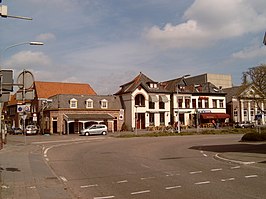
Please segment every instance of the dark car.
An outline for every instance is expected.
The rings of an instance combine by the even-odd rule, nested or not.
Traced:
[[[235,127],[238,128],[254,128],[255,127],[254,123],[247,121],[243,122],[239,123],[240,122],[236,123]]]
[[[15,127],[11,129],[9,133],[14,135],[23,134],[23,130],[22,129],[18,127]]]

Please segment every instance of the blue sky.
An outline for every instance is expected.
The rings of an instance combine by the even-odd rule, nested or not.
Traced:
[[[155,81],[164,81],[179,77],[185,74],[197,75],[205,73],[232,74],[234,85],[240,85],[242,73],[251,67],[266,63],[266,48],[262,43],[263,37],[266,30],[266,17],[265,0],[144,0],[53,0],[49,1],[39,0],[2,0],[2,5],[8,5],[8,14],[13,15],[32,17],[32,21],[7,18],[0,18],[0,48],[2,53],[0,62],[3,68],[14,69],[14,80],[23,69],[31,71],[34,75],[36,81],[72,82],[89,83],[98,94],[112,94],[119,90],[120,85],[132,80],[137,75],[142,72]],[[19,46],[3,51],[7,46],[26,41],[43,41],[45,46]]]

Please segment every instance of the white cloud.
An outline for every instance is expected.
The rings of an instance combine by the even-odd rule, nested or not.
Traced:
[[[266,20],[266,10],[262,10],[259,6],[264,0],[251,1],[241,0],[199,0],[195,0],[193,4],[186,11],[183,17],[185,22],[175,25],[168,23],[162,28],[155,26],[148,31],[146,36],[148,39],[156,44],[162,45],[166,47],[197,47],[208,46],[214,42],[224,39],[242,35],[247,33],[260,31],[265,28]]]
[[[4,65],[10,67],[18,68],[22,69],[26,67],[27,68],[38,67],[42,66],[47,66],[51,64],[50,58],[41,52],[23,51],[20,52],[14,55],[7,61],[6,61]]]

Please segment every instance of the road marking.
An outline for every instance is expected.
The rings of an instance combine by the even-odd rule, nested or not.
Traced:
[[[168,190],[180,188],[182,187],[178,185],[179,186],[175,186],[167,187],[164,189]]]
[[[152,167],[142,164],[141,165],[142,167],[146,168],[150,168]]]
[[[188,173],[192,174],[198,174],[203,172],[201,171],[193,171]]]
[[[231,169],[239,169],[241,167],[239,166],[233,166],[235,167],[231,167]]]
[[[211,169],[212,172],[219,171],[223,170],[221,169],[223,168],[218,168],[216,169]]]
[[[226,179],[221,179],[222,182],[231,181],[235,180],[235,178],[230,178]]]
[[[117,181],[117,184],[125,183],[129,182],[126,180],[120,180],[122,181]]]
[[[30,189],[36,189],[36,186],[30,186],[32,187],[27,187]]]
[[[150,190],[143,190],[145,191],[132,192],[131,195],[134,195],[146,193],[150,193]]]
[[[211,182],[209,181],[204,181],[195,183],[197,185],[209,184]]]
[[[255,178],[259,176],[257,175],[248,175],[250,176],[245,176],[245,178]]]
[[[94,197],[94,199],[106,199],[115,198],[115,196],[105,196],[101,197]]]
[[[97,184],[94,184],[90,185],[86,185],[80,186],[80,188],[84,188],[97,187],[99,185]]]
[[[204,157],[208,157],[209,156],[205,153],[203,152],[205,151],[200,151]]]
[[[154,179],[156,177],[142,177],[141,180],[143,180]]]
[[[61,176],[59,176],[61,180],[64,180],[62,181],[67,182],[67,179],[65,177]]]
[[[222,156],[218,156],[221,155],[217,153],[215,156],[216,158],[221,160],[230,162],[244,165],[248,165],[256,163],[256,162],[251,161],[249,162],[240,161],[234,160],[229,159],[221,157]]]

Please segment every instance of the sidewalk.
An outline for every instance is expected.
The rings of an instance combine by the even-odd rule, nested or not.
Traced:
[[[71,198],[65,190],[63,184],[54,176],[52,172],[47,166],[43,159],[41,146],[26,144],[24,138],[19,136],[9,136],[8,142],[0,152],[0,182],[1,184],[0,199],[41,199],[39,198],[48,199],[66,199]],[[27,138],[29,143],[33,138]]]

